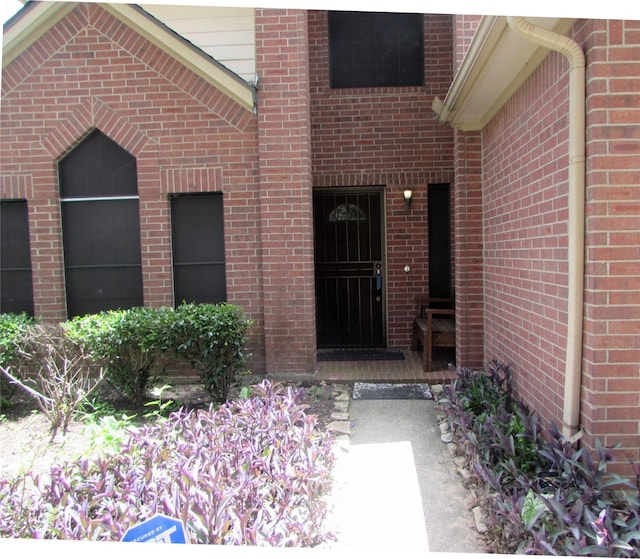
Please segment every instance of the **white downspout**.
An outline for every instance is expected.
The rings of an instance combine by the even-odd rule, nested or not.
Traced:
[[[579,45],[570,38],[533,25],[521,17],[507,17],[509,27],[525,39],[563,54],[568,60],[570,65],[569,78],[569,165],[568,180],[569,184],[568,215],[568,314],[563,416],[563,435],[568,438],[579,436],[580,418],[583,317],[584,262],[584,253],[585,157],[585,56]]]

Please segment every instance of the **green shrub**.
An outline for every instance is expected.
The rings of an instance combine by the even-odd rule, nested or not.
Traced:
[[[250,324],[237,306],[228,303],[208,304],[185,303],[176,308],[171,324],[170,342],[179,358],[186,360],[198,372],[207,392],[215,401],[222,402],[226,400],[229,390],[237,374],[242,370],[244,363],[244,349],[246,332]]]
[[[175,310],[167,307],[155,308],[139,307],[125,310],[109,311],[75,318],[65,323],[65,327],[71,336],[84,346],[96,363],[105,368],[107,381],[121,394],[137,404],[143,403],[151,383],[153,367],[163,353],[187,362],[198,372],[207,392],[215,401],[222,402],[226,400],[231,385],[244,365],[244,348],[246,331],[250,324],[237,306],[228,303],[214,304],[190,304],[179,305]]]
[[[168,331],[171,313],[169,308],[156,308],[136,307],[127,310],[105,311],[97,314],[74,318],[66,323],[65,327],[71,336],[84,346],[96,363],[105,368],[106,379],[120,394],[138,404],[144,402],[151,380],[152,369],[159,356],[168,349],[166,335]]]
[[[15,366],[21,358],[19,351],[22,339],[30,325],[34,322],[33,318],[25,313],[16,314],[12,313],[0,314],[0,367],[6,367]],[[15,394],[17,385],[9,380],[4,374],[0,374],[0,408],[9,405],[12,397]]]

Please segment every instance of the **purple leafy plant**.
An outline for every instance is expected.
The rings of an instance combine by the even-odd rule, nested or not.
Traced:
[[[159,513],[180,519],[185,526],[191,543],[313,547],[334,537],[325,527],[332,476],[333,455],[331,435],[316,429],[316,417],[307,414],[296,389],[264,381],[252,389],[250,397],[225,403],[216,410],[177,410],[164,422],[143,426],[135,430],[118,454],[95,460],[81,460],[52,468],[46,475],[27,475],[0,481],[0,537],[98,540],[119,540],[128,528]]]
[[[555,425],[544,431],[536,414],[514,395],[509,366],[492,361],[487,372],[475,372],[468,369],[460,370],[454,382],[446,388],[442,402],[447,417],[454,430],[457,445],[470,463],[477,494],[487,510],[491,544],[496,552],[553,555],[578,555],[628,557],[640,557],[640,471],[634,482],[606,470],[613,457],[612,449],[603,447],[597,440],[594,453],[563,437]]]

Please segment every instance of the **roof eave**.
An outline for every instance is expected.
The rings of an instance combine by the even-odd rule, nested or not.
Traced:
[[[463,131],[481,130],[541,63],[548,54],[548,49],[526,42],[510,31],[506,16],[485,16],[481,20],[475,35],[444,100],[437,98],[433,99],[432,108],[440,121]],[[536,23],[559,33],[566,33],[576,20],[555,18],[536,18]]]
[[[178,61],[247,110],[254,111],[255,105],[255,87],[248,83],[212,58],[203,51],[172,31],[141,8],[135,5],[112,3],[100,3],[101,7]],[[48,30],[72,11],[80,2],[34,2],[26,5],[17,18],[4,28],[2,66],[6,67]]]
[[[255,103],[254,87],[213,59],[203,51],[174,32],[138,6],[118,3],[108,4],[104,3],[101,7],[135,30],[152,43],[169,54],[175,59],[248,110],[253,112]]]
[[[77,6],[79,2],[28,2],[3,28],[2,67],[5,68],[23,52],[32,45],[49,29],[69,14]]]

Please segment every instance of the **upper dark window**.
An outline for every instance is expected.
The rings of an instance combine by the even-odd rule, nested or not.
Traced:
[[[96,130],[59,163],[67,307],[67,312],[70,317],[104,311],[143,305],[139,208],[137,185],[136,158],[101,132]]]
[[[410,86],[420,86],[424,84],[424,30],[422,14],[357,12],[341,12],[329,12],[330,78],[332,88],[348,88]]]
[[[32,316],[34,311],[33,300],[32,275],[27,200],[2,200],[0,204],[0,313],[26,313]]]

